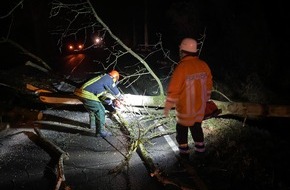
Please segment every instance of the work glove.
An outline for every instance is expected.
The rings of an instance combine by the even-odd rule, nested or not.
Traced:
[[[121,101],[118,99],[114,99],[113,102],[114,107],[119,108],[121,108]]]
[[[164,113],[163,111],[165,117],[169,117],[168,116],[170,109],[169,109],[165,107],[164,109]]]
[[[116,98],[119,100],[120,104],[121,104],[125,105],[126,103],[125,99],[123,95],[121,95]]]
[[[165,117],[168,117],[169,113],[172,107],[173,108],[174,107],[174,103],[167,101],[166,100],[164,107],[164,112],[163,113]]]

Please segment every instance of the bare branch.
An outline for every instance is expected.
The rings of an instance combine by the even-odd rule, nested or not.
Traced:
[[[12,40],[6,39],[2,39],[0,42],[1,43],[7,42],[11,44],[22,51],[22,53],[27,55],[33,58],[38,62],[42,64],[46,69],[51,70],[50,66],[47,63],[37,56],[33,54],[17,43]]]
[[[18,4],[13,7],[6,15],[0,16],[0,19],[3,19],[11,15],[12,15],[13,12],[19,7],[23,8],[23,4],[24,0],[21,0]]]

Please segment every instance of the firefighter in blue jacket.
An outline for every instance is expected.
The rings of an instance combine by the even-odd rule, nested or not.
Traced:
[[[113,135],[112,133],[105,130],[105,110],[104,104],[110,107],[111,106],[110,112],[114,112],[114,105],[120,105],[120,100],[123,100],[122,96],[119,90],[116,85],[116,83],[119,79],[119,74],[116,70],[112,70],[109,74],[105,74],[95,77],[91,79],[85,83],[79,88],[75,88],[74,94],[78,96],[83,103],[84,106],[88,111],[90,115],[90,128],[96,128],[96,132],[97,136],[105,137]],[[106,93],[110,93],[115,97],[114,101],[103,97]]]

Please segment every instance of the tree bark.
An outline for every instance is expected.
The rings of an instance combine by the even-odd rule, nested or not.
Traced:
[[[219,115],[234,115],[244,117],[290,117],[290,105],[270,105],[257,103],[243,102],[228,102],[213,100],[217,106],[223,112]],[[140,111],[145,110],[142,108],[156,108],[154,110],[163,109],[165,100],[166,97],[162,95],[158,96],[147,96],[139,95],[125,94],[126,106],[126,111]],[[40,99],[43,103],[54,104],[67,104],[76,105],[81,103],[76,97],[72,96],[56,96],[56,94],[52,94],[48,95],[43,93],[39,93]]]

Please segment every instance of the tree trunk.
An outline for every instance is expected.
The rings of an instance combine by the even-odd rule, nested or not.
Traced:
[[[233,115],[245,117],[290,117],[290,105],[269,105],[257,103],[243,102],[228,102],[213,100],[214,102],[222,112],[220,115]],[[166,97],[162,95],[158,96],[146,96],[140,95],[124,94],[127,109],[126,111],[131,111],[142,110],[139,108],[149,108],[162,109],[164,105],[165,99]],[[50,93],[43,89],[36,88],[31,85],[27,85],[27,89],[35,91],[39,96],[41,102],[49,104],[66,104],[75,105],[82,104],[77,98],[76,96],[70,95],[60,95],[56,93]]]

